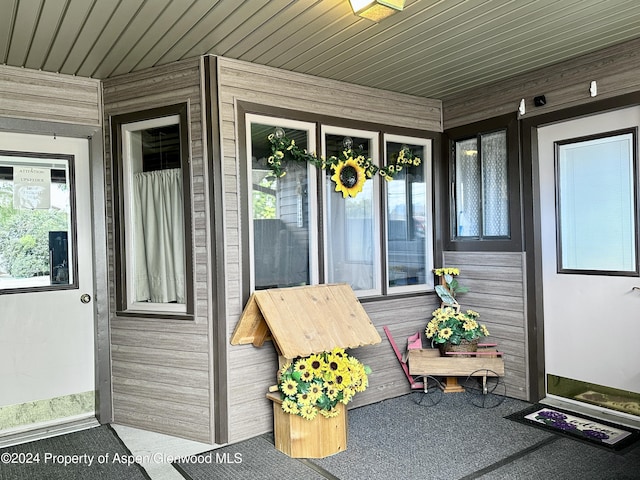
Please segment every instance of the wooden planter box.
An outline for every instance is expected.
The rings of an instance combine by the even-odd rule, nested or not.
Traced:
[[[252,344],[258,348],[268,340],[272,340],[279,358],[280,367],[287,361],[340,347],[345,349],[380,343],[382,339],[350,286],[346,284],[319,285],[262,290],[252,293],[231,338],[231,345]],[[346,450],[347,446],[347,412],[344,404],[338,404],[339,416],[332,418],[326,418],[319,415],[311,421],[283,412],[279,393],[271,393],[266,396],[273,401],[275,447],[280,451],[294,458],[321,458]]]
[[[347,450],[347,411],[344,404],[340,403],[334,407],[339,411],[338,416],[331,418],[326,418],[320,415],[312,420],[307,420],[299,416],[284,412],[281,407],[282,403],[279,393],[270,393],[266,396],[273,401],[274,425],[274,439],[276,449],[293,458],[323,458]]]

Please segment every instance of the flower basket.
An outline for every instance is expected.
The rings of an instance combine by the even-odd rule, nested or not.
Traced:
[[[463,338],[459,344],[454,344],[447,342],[438,345],[440,352],[441,356],[446,356],[446,352],[476,352],[478,347],[478,339],[474,339],[470,341]],[[455,355],[458,356],[462,356],[467,357],[472,355]]]

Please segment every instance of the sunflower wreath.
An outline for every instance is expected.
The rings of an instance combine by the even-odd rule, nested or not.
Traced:
[[[379,167],[374,164],[371,159],[364,156],[361,151],[356,151],[350,148],[345,149],[337,156],[330,156],[327,160],[297,146],[294,140],[288,138],[284,135],[277,135],[273,133],[267,137],[271,145],[272,154],[268,158],[268,164],[273,174],[279,178],[287,174],[282,162],[287,158],[299,163],[310,163],[316,167],[324,170],[329,169],[333,172],[331,179],[336,185],[335,191],[341,192],[344,199],[348,196],[355,197],[363,188],[365,181],[378,174],[389,181],[406,166],[417,166],[421,165],[421,159],[413,154],[408,147],[403,147],[391,160],[390,164],[384,167]]]

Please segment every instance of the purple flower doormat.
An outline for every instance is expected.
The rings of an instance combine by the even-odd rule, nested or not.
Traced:
[[[624,449],[640,439],[640,431],[626,426],[616,424],[559,409],[537,404],[526,409],[504,417],[528,425],[544,429],[551,432],[617,451]]]

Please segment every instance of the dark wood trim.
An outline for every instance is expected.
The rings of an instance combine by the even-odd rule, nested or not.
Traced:
[[[528,360],[530,376],[528,397],[530,401],[537,401],[545,396],[544,316],[543,311],[542,252],[540,236],[541,215],[539,205],[538,150],[538,140],[537,129],[543,126],[583,117],[640,105],[640,91],[639,91],[578,106],[521,119],[522,181],[523,214],[524,228],[524,249],[526,253],[527,283],[526,295],[527,303],[527,333],[529,341]]]
[[[144,110],[110,116],[111,134],[111,150],[113,197],[114,246],[116,274],[116,302],[117,308],[116,315],[129,315],[173,319],[192,318],[195,311],[193,252],[193,232],[191,198],[191,174],[190,141],[191,141],[188,103],[181,103]],[[184,224],[185,238],[185,296],[186,314],[174,314],[165,311],[147,312],[127,311],[126,285],[126,266],[125,233],[126,228],[125,221],[123,195],[123,158],[121,126],[125,124],[165,117],[178,114],[181,143],[181,155],[183,183]]]
[[[221,132],[218,102],[218,58],[211,56],[205,56],[203,61],[204,87],[205,137],[207,157],[208,179],[208,193],[210,201],[210,238],[209,243],[211,255],[211,301],[213,313],[211,320],[213,367],[213,413],[212,418],[215,444],[224,444],[228,442],[229,435],[228,380],[227,351],[228,347],[226,322],[227,318],[225,273],[224,228],[224,180],[222,171]]]
[[[481,251],[517,252],[522,251],[522,211],[520,187],[520,168],[519,133],[517,117],[515,113],[508,114],[467,125],[450,129],[445,131],[442,148],[442,162],[443,174],[440,178],[440,182],[446,186],[441,194],[440,199],[442,203],[444,224],[442,222],[444,247],[445,251]],[[453,194],[451,186],[454,180],[453,155],[452,150],[455,141],[475,137],[484,133],[488,133],[507,129],[507,140],[509,203],[509,211],[510,231],[509,238],[495,238],[461,239],[453,237],[453,214],[452,210],[453,200]]]

